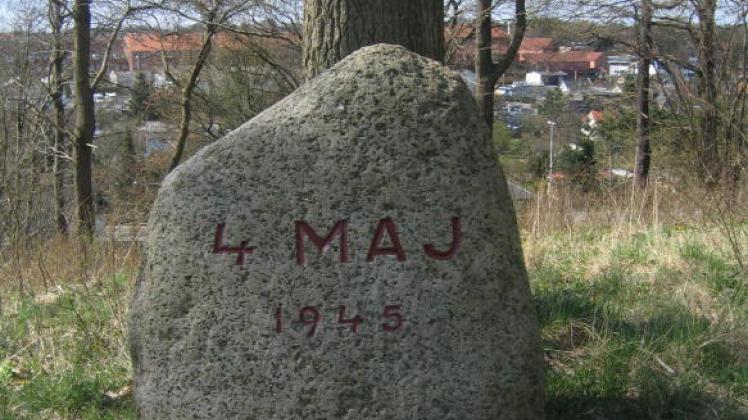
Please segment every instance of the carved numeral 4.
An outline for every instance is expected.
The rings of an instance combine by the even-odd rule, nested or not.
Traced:
[[[353,332],[357,334],[359,326],[363,321],[363,318],[359,315],[354,316],[356,317],[350,319],[346,319],[345,316],[346,307],[341,305],[339,308],[338,317],[338,322],[342,324],[352,324],[351,328]]]
[[[236,261],[236,265],[243,265],[245,259],[245,255],[250,255],[255,251],[256,247],[247,247],[248,241],[242,241],[238,247],[231,247],[223,244],[223,239],[226,225],[223,223],[217,225],[215,236],[213,251],[214,254],[237,254]]]

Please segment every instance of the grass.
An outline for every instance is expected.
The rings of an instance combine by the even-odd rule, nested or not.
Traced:
[[[132,270],[125,264],[115,271],[97,273],[102,278],[86,282],[46,285],[48,290],[32,281],[19,288],[15,282],[3,287],[0,324],[0,419],[135,419],[135,412],[131,399],[127,398],[131,373],[129,357],[127,353],[123,329],[131,284]],[[95,264],[101,264],[101,258],[97,258]]]
[[[535,294],[545,349],[547,390],[547,416],[552,419],[748,419],[748,302],[746,298],[747,279],[733,260],[729,251],[715,248],[711,239],[715,232],[690,230],[667,234],[657,231],[646,231],[628,234],[603,229],[597,231],[574,232],[526,240],[525,249],[532,286]]]
[[[739,269],[729,247],[720,245],[718,229],[697,225],[635,229],[613,225],[597,227],[585,224],[535,235],[525,228],[524,249],[542,330],[545,352],[547,397],[546,408],[550,419],[748,419],[748,279]],[[132,419],[136,417],[128,386],[131,372],[123,328],[131,287],[139,261],[137,253],[101,243],[100,251],[81,264],[69,264],[80,256],[59,246],[46,246],[47,254],[31,251],[0,267],[1,283],[0,320],[0,419]],[[744,223],[741,227],[743,244],[748,244]]]

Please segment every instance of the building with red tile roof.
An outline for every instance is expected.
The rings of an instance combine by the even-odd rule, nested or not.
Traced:
[[[514,62],[522,65],[525,69],[546,72],[565,72],[573,79],[584,78],[597,78],[608,73],[607,57],[602,52],[573,50],[567,51],[561,51],[553,38],[547,37],[527,37],[523,39]],[[453,51],[450,53],[449,64],[457,67],[470,68],[474,66],[475,56],[475,28],[471,25],[460,25],[447,29],[446,39],[451,41]],[[495,56],[505,54],[511,42],[511,36],[500,27],[492,27],[492,51]]]
[[[475,53],[475,27],[471,25],[460,25],[455,27],[446,29],[445,39],[451,44],[454,50],[449,64],[464,67],[471,67],[474,65]],[[544,37],[528,37],[524,37],[517,54],[517,60],[520,60],[526,55],[546,53],[557,51],[558,47],[552,38]],[[495,57],[506,53],[511,42],[511,35],[499,27],[492,27],[491,33],[492,39],[492,52]]]
[[[555,42],[552,38],[544,37],[524,37],[518,50],[517,56],[517,60],[522,61],[523,57],[527,55],[546,53],[558,51],[558,48]],[[493,49],[494,53],[502,54],[506,53],[511,42],[511,38],[507,35],[504,37],[494,39]]]
[[[201,33],[193,32],[178,34],[169,34],[165,35],[152,32],[147,33],[129,33],[124,36],[124,53],[131,72],[160,70],[163,64],[163,58],[167,59],[170,65],[178,66],[186,59],[199,52],[203,43],[203,37]],[[240,42],[230,33],[216,33],[212,40],[213,48],[237,48]]]
[[[529,53],[538,53],[556,51],[557,47],[555,42],[553,38],[545,37],[528,37],[523,39],[520,48],[520,52]]]
[[[575,51],[545,53],[523,55],[519,61],[524,64],[527,68],[544,71],[554,72],[561,71],[566,73],[571,77],[575,79],[584,77],[597,78],[607,73],[607,60],[605,55],[601,52],[587,51]]]

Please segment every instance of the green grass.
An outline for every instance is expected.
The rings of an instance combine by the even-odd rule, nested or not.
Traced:
[[[715,248],[707,233],[700,235],[694,231],[670,232],[667,238],[655,232],[641,232],[631,235],[584,231],[537,239],[527,238],[525,245],[531,282],[535,295],[546,355],[547,416],[552,419],[748,419],[748,304],[745,290],[748,280],[729,253]]]
[[[524,241],[525,251],[545,348],[548,419],[748,419],[748,281],[728,251],[714,245],[716,232],[692,229],[664,229],[625,235],[616,229],[580,227],[573,230]],[[103,280],[76,287],[67,286],[45,296],[28,296],[5,290],[0,303],[0,419],[131,419],[136,417],[131,397],[107,398],[104,393],[121,391],[129,385],[131,369],[123,330],[130,285],[129,274],[102,274]]]
[[[20,296],[11,292],[3,294],[2,316],[0,323],[0,419],[36,419],[41,418],[92,419],[123,419],[136,418],[131,398],[108,398],[105,392],[116,392],[127,386],[131,375],[122,328],[128,293],[128,283],[124,275],[111,277],[102,284],[92,284],[87,287],[67,288],[41,296]]]

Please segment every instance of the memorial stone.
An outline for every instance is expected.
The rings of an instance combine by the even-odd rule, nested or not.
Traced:
[[[415,419],[434,420],[542,419],[543,415],[543,357],[512,204],[493,146],[469,91],[459,76],[440,64],[395,46],[377,45],[361,49],[177,168],[166,178],[151,213],[144,266],[134,292],[129,335],[134,368],[134,398],[141,418],[295,420],[326,419],[371,420]]]

